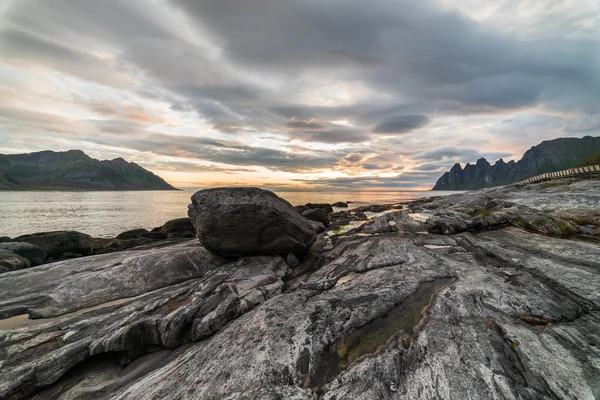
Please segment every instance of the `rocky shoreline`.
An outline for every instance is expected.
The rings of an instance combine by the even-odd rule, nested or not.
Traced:
[[[0,398],[162,399],[224,399],[287,398],[294,399],[540,398],[594,399],[600,394],[600,183],[594,180],[552,185],[517,185],[383,206],[373,206],[335,212],[326,205],[308,205],[294,208],[285,201],[256,189],[202,191],[193,196],[189,218],[169,222],[153,231],[131,231],[103,243],[71,234],[66,242],[51,235],[42,239],[23,237],[0,244],[0,258],[12,253],[34,265],[68,253],[82,256],[0,274]]]

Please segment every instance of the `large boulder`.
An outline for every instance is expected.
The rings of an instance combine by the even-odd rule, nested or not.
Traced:
[[[189,236],[188,233],[191,233],[194,237],[195,233],[194,227],[190,219],[188,217],[182,218],[175,219],[168,221],[161,227],[160,232],[167,234],[174,234],[183,237]]]
[[[46,251],[39,247],[25,242],[7,242],[5,243],[0,243],[0,249],[12,251],[22,257],[26,258],[31,264],[31,266],[36,266],[42,264],[46,257],[47,256]]]
[[[306,219],[296,212],[291,205],[271,192],[257,188],[218,188],[198,191],[193,195],[188,214],[204,247],[213,253],[231,256],[258,254],[274,254],[303,253],[316,241],[316,233]]]
[[[25,258],[9,250],[0,249],[0,273],[12,271],[30,267],[31,265],[29,261]]]
[[[21,242],[26,242],[37,246],[46,251],[48,257],[57,257],[66,252],[77,253],[84,255],[90,255],[92,251],[92,239],[89,235],[74,231],[55,231],[53,232],[44,232],[21,236],[14,239],[14,241]]]

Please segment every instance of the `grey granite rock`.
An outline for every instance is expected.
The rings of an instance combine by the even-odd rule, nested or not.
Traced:
[[[18,270],[21,269],[28,268],[31,266],[29,260],[19,255],[12,251],[4,249],[0,249],[0,273]]]
[[[45,259],[47,255],[45,251],[39,247],[25,242],[6,242],[4,243],[0,243],[0,249],[13,251],[15,253],[25,258],[30,262],[31,266],[41,265]]]
[[[14,241],[30,243],[41,248],[47,253],[48,257],[55,257],[66,252],[72,252],[87,255],[91,254],[92,250],[92,237],[83,233],[72,231],[56,231],[54,232],[46,232],[20,236],[14,239]]]
[[[571,185],[553,198],[541,196],[535,186],[466,193],[452,198],[425,199],[409,204],[410,210],[445,218],[450,227],[466,222],[475,225],[463,232],[440,234],[426,231],[429,223],[411,219],[412,212],[393,212],[369,221],[357,229],[335,237],[331,248],[307,256],[292,270],[280,256],[257,256],[232,259],[213,255],[194,241],[65,261],[0,275],[0,336],[0,398],[23,398],[152,399],[243,399],[266,398],[315,399],[441,399],[474,398],[521,399],[594,399],[600,394],[600,250],[596,234],[581,232],[564,237],[522,227],[510,215],[527,214],[527,219],[565,220],[577,228],[595,226],[600,182]]]

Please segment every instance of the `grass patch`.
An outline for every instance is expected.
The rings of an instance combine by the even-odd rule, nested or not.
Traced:
[[[561,185],[557,182],[545,182],[541,184],[540,187],[544,189],[553,187]]]
[[[536,225],[543,225],[547,222],[546,221],[544,218],[537,218],[533,220],[533,224]]]
[[[183,339],[183,345],[188,344],[192,342],[191,334],[191,330],[187,331]]]
[[[483,209],[481,210],[477,210],[475,214],[477,216],[482,219],[491,215],[491,211],[487,209]]]
[[[563,235],[570,235],[574,234],[578,232],[578,230],[569,224],[563,222],[559,222],[558,225]]]
[[[586,217],[574,217],[573,216],[572,221],[579,225],[590,225],[594,224],[594,222],[593,220]]]

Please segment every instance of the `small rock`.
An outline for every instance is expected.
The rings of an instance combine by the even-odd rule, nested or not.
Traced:
[[[0,249],[0,273],[12,271],[27,268],[29,268],[31,264],[26,258],[22,257],[15,253],[9,250]]]
[[[7,242],[5,243],[0,243],[0,249],[12,251],[20,256],[25,258],[30,261],[31,266],[36,266],[42,264],[45,259],[47,255],[45,251],[39,247],[25,242]]]
[[[10,242],[12,239],[10,237],[6,236],[0,236],[0,243],[6,242]]]
[[[45,251],[49,257],[58,256],[66,252],[78,253],[84,255],[90,255],[92,252],[92,239],[90,235],[74,231],[56,231],[52,232],[46,232],[20,236],[14,239],[14,241],[29,243],[39,247]]]
[[[82,254],[76,253],[66,252],[60,255],[61,260],[62,259],[69,259],[82,257]]]
[[[146,233],[142,233],[137,237],[141,238],[145,238],[155,240],[160,240],[167,239],[168,237],[169,236],[165,233],[161,232],[144,232]]]
[[[189,232],[195,234],[194,226],[192,224],[188,216],[184,218],[180,218],[167,221],[161,228],[160,232],[167,234],[173,233],[182,236],[184,233]]]
[[[347,208],[348,206],[348,204],[344,202],[337,202],[332,204],[333,207],[338,207]]]
[[[140,229],[135,229],[123,232],[124,233],[119,234],[116,238],[122,240],[134,239],[135,238],[140,237],[140,235],[144,233],[148,233],[149,232],[145,229],[139,228]]]
[[[326,229],[326,227],[323,223],[318,221],[308,220],[309,223],[313,228],[316,232],[318,234],[324,232]]]
[[[307,207],[309,209],[322,209],[329,213],[333,212],[333,209],[331,204],[323,203],[308,203],[304,206]]]
[[[302,215],[306,218],[313,221],[317,221],[323,223],[326,227],[329,223],[329,219],[327,213],[324,209],[318,208],[314,208],[316,209],[310,209],[303,212]]]
[[[288,253],[286,257],[286,261],[287,265],[291,268],[293,268],[297,267],[300,263],[299,261],[294,254],[290,253]]]

